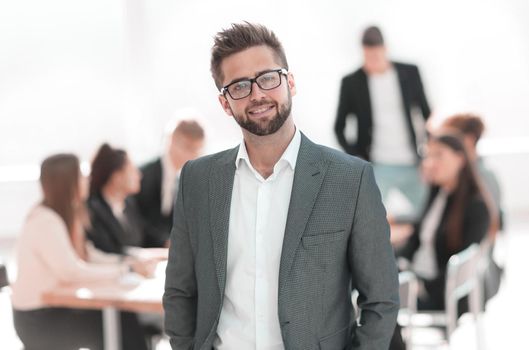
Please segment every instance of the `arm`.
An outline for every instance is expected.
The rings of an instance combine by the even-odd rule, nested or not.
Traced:
[[[167,247],[169,240],[169,232],[170,228],[162,227],[162,225],[156,226],[144,221],[144,228],[145,242],[144,246],[147,248],[158,248]]]
[[[63,282],[88,282],[93,281],[115,279],[127,271],[127,266],[118,264],[108,265],[90,264],[80,259],[76,254],[69,239],[69,235],[64,224],[56,218],[46,218],[40,225],[40,229],[34,231],[39,235],[33,238],[39,243],[34,245],[38,255],[47,266],[49,266],[50,270],[57,278]]]
[[[463,234],[463,247],[465,248],[469,246],[473,243],[480,243],[485,237],[489,229],[490,221],[490,215],[487,207],[484,201],[480,199],[473,199],[466,209],[462,234]]]
[[[334,129],[336,135],[339,143],[346,152],[350,154],[357,154],[355,145],[349,144],[345,137],[345,133],[346,119],[348,114],[352,112],[353,109],[351,105],[352,103],[350,94],[349,90],[346,85],[346,79],[344,78],[341,83],[339,99],[337,115],[335,122]]]
[[[85,245],[87,251],[88,261],[92,263],[103,264],[114,264],[119,263],[123,260],[123,256],[118,254],[110,253],[106,253],[96,248],[90,241],[86,241]]]
[[[192,349],[194,341],[197,307],[197,290],[194,266],[194,258],[185,216],[184,201],[184,191],[186,168],[185,166],[181,173],[178,196],[176,201],[174,213],[174,223],[171,234],[170,241],[169,257],[166,271],[165,292],[163,298],[163,303],[165,314],[165,330],[170,339],[170,343],[173,350]]]
[[[368,164],[364,167],[360,185],[349,248],[349,262],[353,277],[353,283],[359,292],[358,305],[361,310],[360,327],[357,327],[352,349],[359,350],[387,350],[395,329],[399,303],[397,267],[389,238],[389,229],[384,208],[382,204],[379,191],[376,185],[371,165]]]

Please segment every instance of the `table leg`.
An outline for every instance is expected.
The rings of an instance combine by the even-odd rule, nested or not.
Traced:
[[[113,307],[107,307],[103,309],[103,326],[104,348],[106,350],[121,350],[121,332],[120,311]]]

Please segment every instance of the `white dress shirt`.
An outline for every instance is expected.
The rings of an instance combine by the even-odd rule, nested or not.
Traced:
[[[162,172],[161,195],[161,213],[168,216],[171,212],[176,195],[177,187],[178,187],[177,178],[179,177],[180,171],[174,167],[172,162],[168,154],[166,154],[161,158]]]
[[[297,158],[301,142],[300,131],[296,130],[294,137],[280,159],[275,165],[272,174],[265,180],[252,166],[243,140],[236,159],[236,166],[230,211],[226,284],[222,309],[217,330],[217,338],[214,344],[215,348],[221,350],[243,349],[248,350],[277,350],[284,349],[278,318],[278,283],[281,252]]]
[[[415,164],[416,157],[411,142],[402,100],[402,94],[396,70],[392,68],[381,74],[373,74],[368,76],[368,84],[372,109],[373,125],[373,139],[371,149],[371,158],[374,163],[401,165],[411,165]]]

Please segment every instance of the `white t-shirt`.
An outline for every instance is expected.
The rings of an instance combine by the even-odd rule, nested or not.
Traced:
[[[402,165],[411,165],[415,164],[416,156],[411,143],[403,104],[401,91],[396,70],[392,68],[381,74],[372,74],[368,76],[368,81],[371,104],[372,109],[373,129],[371,151],[371,159],[374,163]]]

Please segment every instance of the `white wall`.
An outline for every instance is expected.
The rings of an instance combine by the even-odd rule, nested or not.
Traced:
[[[220,109],[209,71],[209,55],[213,34],[232,23],[247,20],[266,24],[275,31],[283,42],[298,86],[298,94],[294,99],[294,116],[299,126],[314,140],[332,146],[337,146],[332,130],[340,78],[362,63],[358,37],[365,26],[374,23],[383,28],[392,58],[419,64],[436,118],[458,111],[474,111],[483,114],[489,127],[487,138],[501,143],[505,138],[520,137],[525,143],[529,138],[529,129],[525,120],[529,113],[529,40],[529,2],[522,0],[381,1],[333,1],[274,0],[266,2],[201,0],[193,1],[157,0],[87,1],[57,0],[19,0],[0,2],[0,173],[6,166],[38,164],[48,153],[71,150],[87,160],[103,140],[128,148],[134,160],[143,161],[159,151],[161,130],[179,108],[191,106],[201,111],[208,125],[208,150],[213,151],[234,145],[240,137],[238,128]],[[498,162],[496,157],[493,164],[503,168],[501,181],[505,182],[507,206],[515,210],[527,210],[528,191],[522,182],[516,183],[507,175],[513,172],[527,172],[527,163]],[[0,189],[0,217],[7,212],[1,208],[9,205],[15,188],[5,184]],[[17,227],[21,218],[10,218],[8,227]],[[37,194],[18,199],[28,205]]]

